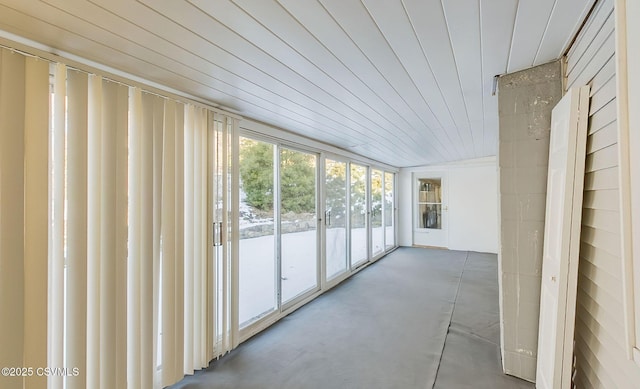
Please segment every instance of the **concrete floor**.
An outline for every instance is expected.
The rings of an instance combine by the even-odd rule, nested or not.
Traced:
[[[419,248],[400,248],[254,337],[204,370],[177,383],[173,388],[300,388],[534,388],[532,384],[502,374],[500,365],[498,315],[497,262],[495,255]]]
[[[452,318],[434,388],[450,389],[448,388],[535,388],[534,384],[502,374],[499,339],[500,339],[498,293],[497,262],[496,255],[470,252],[462,275],[459,289],[455,302]]]

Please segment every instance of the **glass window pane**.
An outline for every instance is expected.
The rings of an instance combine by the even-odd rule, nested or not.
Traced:
[[[383,217],[383,204],[382,200],[383,186],[383,175],[381,170],[371,170],[371,210],[372,246],[371,248],[372,256],[376,256],[384,251],[384,240]]]
[[[326,235],[326,276],[328,280],[346,271],[347,267],[346,232],[346,201],[347,197],[346,174],[347,164],[344,162],[340,162],[327,159],[325,162],[325,173],[326,211],[325,215]]]
[[[419,228],[438,229],[442,229],[441,220],[441,204],[419,204],[421,218],[419,222]]]
[[[280,152],[281,232],[281,262],[282,270],[281,274],[282,302],[285,303],[317,286],[317,239],[316,226],[317,222],[316,203],[316,155],[301,152],[283,148]]]
[[[274,229],[274,145],[267,143],[240,137],[240,195],[239,226],[240,230],[239,255],[239,317],[240,327],[244,327],[276,309],[277,307],[275,240]]]
[[[351,265],[354,267],[367,260],[367,240],[366,189],[367,167],[355,164],[351,164],[350,169],[350,218],[351,226],[350,230],[351,238]]]
[[[384,217],[386,250],[395,246],[395,227],[394,196],[394,174],[389,172],[384,172],[384,185],[385,189],[384,200]]]
[[[418,228],[437,229],[442,229],[442,219],[441,178],[434,178],[432,179],[418,179]]]

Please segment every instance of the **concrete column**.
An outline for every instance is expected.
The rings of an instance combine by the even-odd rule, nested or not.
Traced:
[[[498,257],[500,285],[501,347],[504,372],[530,381],[535,381],[542,262],[549,139],[552,109],[561,98],[563,90],[561,61],[550,63],[500,77],[498,81],[499,129],[499,145],[498,160],[500,244]]]

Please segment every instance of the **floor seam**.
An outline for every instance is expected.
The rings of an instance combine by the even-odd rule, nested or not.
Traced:
[[[457,330],[458,333],[472,337],[494,345],[499,346],[499,343],[497,343],[489,339],[474,332],[466,330],[463,328],[455,325],[455,323],[451,323],[449,327],[448,333],[451,332],[451,329]]]
[[[435,387],[437,381],[438,375],[439,370],[441,365],[444,353],[444,350],[446,346],[446,342],[452,323],[456,304],[462,281],[469,256],[469,251],[467,251],[465,259],[455,295],[453,305],[448,323],[444,341],[441,349],[435,376],[433,382],[432,389]]]

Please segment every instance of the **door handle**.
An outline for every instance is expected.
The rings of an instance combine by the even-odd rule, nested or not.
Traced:
[[[222,244],[222,222],[214,222],[213,225],[213,246],[221,246]]]
[[[331,211],[326,211],[325,214],[325,225],[330,226],[331,224]]]

